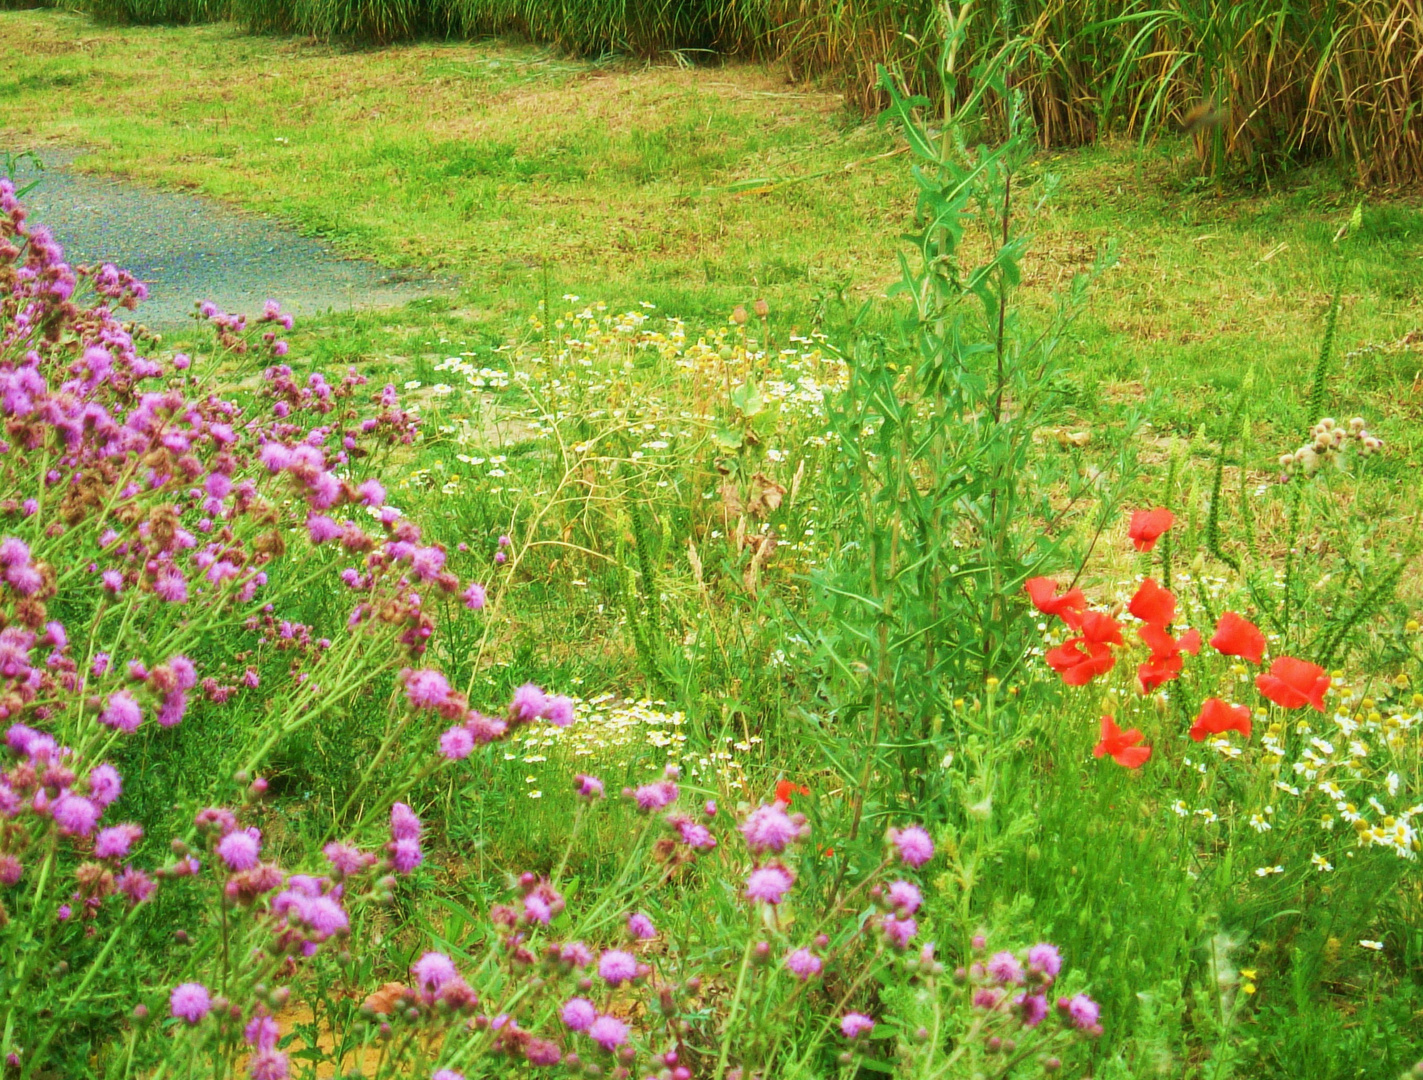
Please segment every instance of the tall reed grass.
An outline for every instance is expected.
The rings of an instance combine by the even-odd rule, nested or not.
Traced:
[[[254,30],[383,43],[422,34],[468,36],[515,34],[552,43],[581,56],[615,51],[650,57],[685,51],[695,55],[752,56],[785,64],[793,78],[828,80],[841,86],[850,104],[870,112],[885,104],[875,73],[878,64],[887,67],[906,90],[940,103],[962,95],[977,69],[1009,44],[1021,51],[1013,79],[1030,103],[1044,145],[1081,145],[1113,132],[1146,139],[1171,130],[1191,133],[1207,172],[1268,171],[1290,161],[1331,158],[1350,164],[1362,183],[1395,186],[1418,182],[1423,173],[1423,0],[776,0],[79,0],[103,18],[133,22],[190,22],[230,17]],[[950,27],[962,28],[953,56],[944,53]]]

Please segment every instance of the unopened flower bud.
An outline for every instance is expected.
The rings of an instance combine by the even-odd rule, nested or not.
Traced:
[[[838,1056],[838,1062],[843,1066],[848,1066],[854,1063],[854,1056],[848,1051],[842,1051]]]
[[[1055,1056],[1050,1056],[1044,1059],[1043,1064],[1044,1072],[1053,1073],[1057,1071],[1061,1068],[1061,1060]]]
[[[988,1053],[997,1053],[1002,1049],[1003,1043],[1002,1039],[997,1036],[991,1036],[986,1043],[986,1049]]]
[[[702,984],[700,977],[694,976],[687,979],[684,985],[686,991],[691,994],[695,994],[700,991]]]
[[[140,1003],[135,1005],[131,1013],[132,1020],[136,1023],[143,1024],[147,1022],[150,1016],[149,1008],[145,1005]]]
[[[187,931],[182,929],[179,929],[174,932],[173,938],[175,943],[181,945],[185,945],[190,944],[191,938]]]
[[[981,933],[974,935],[971,941],[971,945],[974,950],[979,951],[983,950],[986,946],[986,936]]]
[[[760,941],[754,946],[752,955],[755,962],[760,963],[764,963],[769,959],[770,953],[770,946],[768,942],[764,941]]]

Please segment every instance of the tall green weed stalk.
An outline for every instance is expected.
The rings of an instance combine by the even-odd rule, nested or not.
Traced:
[[[920,113],[929,100],[904,97],[885,72],[881,84],[891,103],[888,114],[909,140],[918,195],[916,223],[893,295],[907,300],[898,343],[864,337],[854,345],[849,389],[827,410],[839,453],[825,481],[823,503],[837,508],[831,558],[814,577],[818,601],[810,616],[822,650],[830,715],[816,735],[854,795],[852,834],[875,804],[868,791],[925,798],[928,766],[963,734],[944,722],[958,696],[990,692],[1016,672],[1029,646],[1020,592],[1023,582],[1058,550],[1047,493],[1059,483],[1074,491],[1080,483],[1060,462],[1034,450],[1035,436],[1060,414],[1058,343],[1083,299],[1088,276],[1078,277],[1044,326],[1028,326],[1014,303],[1027,237],[1020,226],[1020,204],[1035,195],[1020,175],[1032,148],[1032,129],[1023,98],[1010,88],[1016,45],[1011,44],[980,74],[976,90],[954,108],[942,133],[932,133]],[[967,145],[952,117],[972,117],[987,93],[1008,102],[1008,139],[996,147]],[[964,243],[971,228],[983,231],[990,252],[982,263],[969,265]],[[997,724],[1008,724],[1012,710],[999,710]],[[1006,731],[983,732],[1000,741]]]

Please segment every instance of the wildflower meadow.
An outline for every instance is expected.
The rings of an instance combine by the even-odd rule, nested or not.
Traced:
[[[882,288],[856,305],[829,289],[793,314],[752,281],[726,310],[683,313],[638,297],[598,296],[599,280],[524,288],[503,331],[459,337],[428,310],[295,319],[278,297],[243,313],[196,295],[189,329],[157,333],[143,322],[147,284],[125,268],[69,256],[12,178],[0,180],[0,1061],[4,1078],[462,1080],[543,1075],[631,1080],[973,1080],[1002,1077],[1378,1078],[1423,1077],[1423,678],[1416,389],[1364,400],[1357,386],[1398,352],[1353,347],[1365,204],[1330,207],[1308,355],[1270,395],[1250,358],[1184,422],[1145,384],[1109,414],[1075,368],[1102,291],[1131,253],[1105,241],[1046,284],[1033,245],[1058,193],[1034,96],[1018,84],[1036,37],[976,48],[972,72],[953,68],[968,18],[944,21],[937,96],[881,66],[874,83],[901,220]],[[343,316],[435,343],[383,365],[334,341]]]

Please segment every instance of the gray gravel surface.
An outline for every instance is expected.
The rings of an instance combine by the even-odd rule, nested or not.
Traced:
[[[455,282],[416,272],[390,270],[370,261],[344,258],[327,244],[307,238],[269,219],[243,214],[209,198],[165,191],[134,183],[85,174],[70,167],[77,151],[48,149],[39,151],[45,169],[38,173],[26,158],[15,175],[19,185],[39,178],[40,184],[24,198],[32,221],[49,227],[73,264],[107,261],[128,270],[149,286],[149,299],[137,310],[138,319],[153,328],[170,330],[188,325],[195,301],[211,300],[227,311],[256,314],[268,298],[278,299],[285,309],[299,315],[354,308],[392,307],[435,292],[451,292]]]

